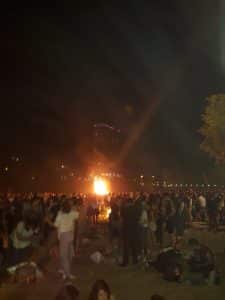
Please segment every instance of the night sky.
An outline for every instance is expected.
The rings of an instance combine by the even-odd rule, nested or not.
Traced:
[[[119,166],[129,166],[130,170],[161,174],[177,177],[202,176],[203,172],[208,172],[210,161],[199,149],[200,137],[197,131],[201,123],[200,115],[204,109],[205,99],[211,93],[222,92],[224,80],[220,63],[220,22],[217,1],[204,0],[192,1],[132,0],[129,5],[117,5],[101,1],[83,2],[72,7],[38,8],[12,8],[7,10],[2,21],[1,58],[1,73],[3,80],[1,96],[1,111],[0,126],[2,159],[15,154],[22,156],[34,164],[54,164],[62,161],[79,168],[86,168],[91,157],[92,124],[104,122],[120,129],[125,141],[122,149],[118,149]]]

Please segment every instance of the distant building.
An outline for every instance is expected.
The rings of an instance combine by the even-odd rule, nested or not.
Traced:
[[[93,129],[93,147],[94,159],[96,162],[96,164],[100,170],[100,171],[104,171],[108,170],[110,166],[117,157],[121,147],[122,142],[121,133],[120,129],[118,129],[114,127],[104,123],[100,123],[98,124],[94,124]]]

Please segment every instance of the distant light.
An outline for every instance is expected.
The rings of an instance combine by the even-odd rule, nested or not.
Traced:
[[[6,166],[5,169],[6,173],[9,169],[8,166]]]
[[[64,169],[65,167],[64,163],[63,165],[62,163],[61,168]]]
[[[144,178],[144,175],[140,175],[140,178]]]

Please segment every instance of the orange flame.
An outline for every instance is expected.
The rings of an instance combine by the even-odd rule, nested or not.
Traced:
[[[109,194],[108,186],[106,181],[99,177],[96,177],[95,176],[93,185],[94,189],[94,193],[98,195],[103,196]]]

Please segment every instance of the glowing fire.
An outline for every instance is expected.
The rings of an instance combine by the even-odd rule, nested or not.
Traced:
[[[106,211],[106,217],[108,220],[111,213],[111,208],[107,208]]]
[[[109,220],[109,217],[111,212],[111,208],[107,206],[107,207],[102,208],[102,210],[100,212],[99,217],[99,221],[100,221],[104,222]]]
[[[101,178],[97,177],[95,177],[94,180],[94,190],[95,194],[102,196],[109,194],[109,192],[106,181]]]

